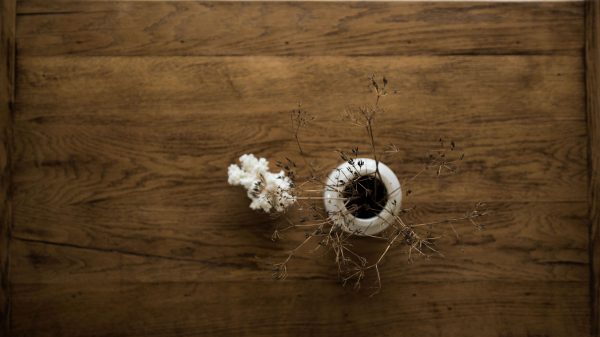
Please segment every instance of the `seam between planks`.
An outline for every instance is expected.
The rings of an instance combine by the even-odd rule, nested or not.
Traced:
[[[600,3],[596,0],[589,0],[586,7],[586,63],[586,102],[588,133],[588,143],[589,207],[589,237],[590,279],[590,334],[594,337],[599,336],[600,326],[600,207],[600,177],[598,172],[600,168],[600,93],[598,79],[600,75],[600,61],[599,42],[600,36],[598,30],[600,26],[599,17]]]
[[[1,147],[0,164],[2,165],[0,181],[0,190],[2,202],[0,218],[0,263],[1,267],[0,274],[0,290],[3,300],[0,321],[0,332],[7,337],[10,333],[11,309],[10,276],[10,245],[13,215],[11,199],[12,195],[12,163],[11,159],[13,139],[12,127],[14,108],[15,61],[16,5],[16,0],[2,0],[0,11],[0,18],[1,24],[0,28],[2,61],[0,65],[0,99],[2,106],[0,106],[0,134]]]

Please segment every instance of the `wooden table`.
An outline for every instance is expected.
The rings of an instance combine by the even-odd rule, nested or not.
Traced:
[[[7,336],[325,336],[598,336],[599,224],[600,156],[598,95],[598,2],[212,2],[170,1],[2,0],[2,37],[0,73],[0,134],[1,292],[1,333]],[[397,144],[398,153],[384,160],[401,178],[410,176],[422,168],[422,157],[442,137],[453,140],[466,156],[458,175],[440,178],[421,176],[407,201],[422,219],[432,220],[460,213],[479,201],[486,202],[492,212],[483,231],[459,225],[460,240],[450,235],[439,244],[446,258],[419,259],[408,264],[404,250],[393,250],[382,267],[383,291],[373,298],[338,285],[331,259],[307,252],[291,264],[287,281],[272,281],[270,263],[280,260],[304,235],[299,231],[274,244],[270,239],[275,220],[250,211],[244,191],[226,184],[227,166],[248,151],[274,160],[296,155],[288,113],[299,102],[317,118],[302,134],[308,157],[326,170],[340,162],[334,150],[368,146],[363,132],[339,121],[345,105],[366,103],[370,96],[365,80],[371,73],[386,74],[395,93],[382,102],[387,112],[376,119],[377,144]]]

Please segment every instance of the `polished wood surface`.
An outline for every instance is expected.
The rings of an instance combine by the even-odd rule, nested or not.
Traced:
[[[586,114],[585,6],[582,2],[522,3],[289,2],[85,1],[22,0],[17,3],[17,51],[12,160],[12,239],[10,243],[10,333],[15,336],[588,336],[592,327],[589,236],[589,118]],[[250,211],[244,191],[226,184],[226,167],[242,153],[251,152],[274,160],[295,155],[288,112],[300,101],[317,118],[302,135],[309,158],[326,171],[340,160],[333,150],[368,147],[362,131],[339,121],[345,105],[363,103],[371,97],[364,80],[372,73],[386,74],[395,93],[383,101],[386,112],[377,119],[376,134],[379,146],[395,142],[400,151],[383,159],[400,177],[410,177],[422,167],[422,158],[440,137],[454,140],[467,155],[458,175],[445,177],[420,176],[405,204],[417,206],[414,216],[428,221],[459,214],[481,200],[492,210],[483,232],[468,226],[458,227],[460,241],[450,233],[439,244],[447,257],[407,262],[405,251],[395,249],[382,267],[383,291],[371,299],[366,291],[355,293],[335,283],[335,271],[329,258],[306,252],[291,264],[287,281],[272,281],[270,263],[280,261],[304,233],[287,234],[282,242],[270,242],[274,219]],[[360,244],[368,255],[381,248],[364,239]]]

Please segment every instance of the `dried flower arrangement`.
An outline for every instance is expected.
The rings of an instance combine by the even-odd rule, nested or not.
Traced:
[[[488,213],[483,203],[477,203],[463,215],[430,222],[407,221],[405,215],[415,208],[401,208],[402,197],[413,193],[407,187],[419,176],[431,170],[437,178],[447,173],[455,173],[465,154],[457,154],[455,141],[447,143],[439,138],[439,148],[430,152],[422,169],[401,184],[391,170],[379,160],[382,154],[397,153],[399,149],[394,145],[387,146],[383,152],[378,152],[374,134],[374,118],[385,111],[380,103],[388,93],[388,81],[385,76],[378,80],[374,75],[369,78],[369,85],[375,96],[374,104],[347,107],[342,119],[357,127],[364,129],[370,145],[368,153],[372,158],[362,158],[363,153],[356,147],[348,152],[337,150],[343,163],[327,176],[320,174],[313,164],[308,160],[299,136],[301,130],[315,119],[300,105],[290,112],[293,134],[303,166],[288,158],[275,164],[282,170],[277,173],[270,172],[267,160],[247,153],[239,158],[240,166],[233,164],[228,168],[229,184],[244,186],[251,201],[250,208],[264,211],[279,220],[271,237],[273,241],[279,240],[283,232],[296,229],[305,230],[305,239],[289,252],[284,260],[273,265],[273,278],[285,279],[288,272],[288,264],[301,248],[312,242],[315,246],[314,250],[325,249],[332,254],[340,281],[344,286],[350,284],[358,290],[368,271],[375,274],[374,296],[382,287],[380,267],[386,256],[394,246],[407,246],[408,261],[412,261],[414,254],[429,257],[433,255],[443,256],[435,245],[440,236],[432,235],[432,226],[447,224],[458,238],[454,223],[469,223],[479,230],[484,227],[477,220]],[[366,237],[381,245],[381,251],[372,262],[355,250],[353,242]],[[287,215],[294,209],[305,215],[295,222]],[[301,168],[308,171],[305,176],[298,175]]]

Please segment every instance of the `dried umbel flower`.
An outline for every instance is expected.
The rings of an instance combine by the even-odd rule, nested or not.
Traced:
[[[267,213],[276,212],[283,212],[290,206],[296,202],[293,187],[294,185],[291,179],[282,171],[275,173],[269,171],[268,162],[265,158],[258,159],[252,154],[244,154],[239,159],[241,166],[235,164],[231,164],[228,169],[228,183],[235,186],[240,185],[246,188],[248,192],[248,196],[252,201],[250,205],[251,209],[257,210],[261,209]]]

